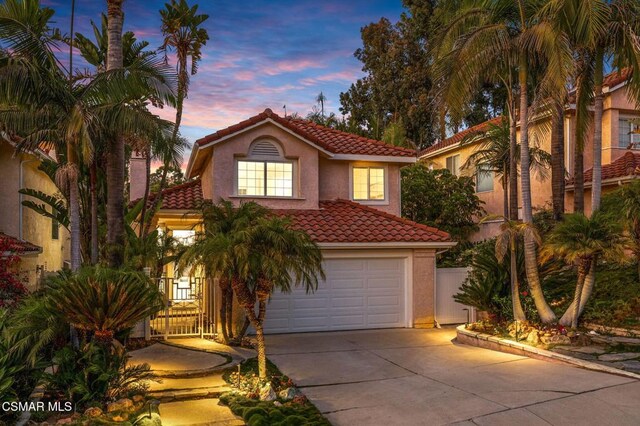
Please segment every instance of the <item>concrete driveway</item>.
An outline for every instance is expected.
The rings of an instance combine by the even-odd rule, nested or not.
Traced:
[[[454,343],[455,329],[396,329],[343,332],[313,333],[266,336],[268,356],[283,372],[291,377],[318,408],[334,425],[437,425],[441,424],[480,425],[640,425],[640,381],[468,346]]]

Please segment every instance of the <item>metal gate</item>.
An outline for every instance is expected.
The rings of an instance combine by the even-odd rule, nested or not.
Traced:
[[[436,273],[436,304],[435,313],[436,321],[440,324],[459,324],[474,320],[475,313],[474,308],[457,303],[452,297],[459,292],[459,289],[467,277],[469,268],[437,268]]]
[[[177,278],[163,277],[157,280],[159,289],[165,295],[165,309],[150,319],[150,331],[151,337],[162,337],[166,338],[174,336],[197,336],[212,335],[215,331],[213,320],[213,290],[205,278],[199,277],[183,277]]]

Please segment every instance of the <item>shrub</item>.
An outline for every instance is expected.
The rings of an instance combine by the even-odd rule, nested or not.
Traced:
[[[24,280],[19,277],[18,266],[21,261],[19,256],[15,249],[6,238],[0,238],[0,308],[13,308],[27,293],[27,289],[24,284]]]

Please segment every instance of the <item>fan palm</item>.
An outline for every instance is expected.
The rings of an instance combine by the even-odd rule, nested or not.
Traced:
[[[504,195],[503,210],[505,219],[514,216],[510,209],[509,195],[508,184],[510,180],[512,158],[517,160],[520,156],[520,145],[516,143],[516,152],[511,155],[511,125],[504,117],[499,124],[489,123],[486,129],[469,133],[461,142],[462,145],[473,143],[479,140],[483,140],[463,164],[462,169],[472,169],[476,170],[481,167],[485,170],[495,173],[500,179]],[[547,152],[537,147],[530,147],[530,167],[544,179],[548,174],[548,167],[551,162],[551,157]],[[518,194],[511,194],[512,199]],[[515,214],[517,218],[517,209]]]
[[[573,302],[571,306],[571,326],[576,329],[580,313],[580,304],[586,304],[587,300],[582,300],[582,295],[585,284],[585,280],[591,269],[596,267],[598,259],[607,260],[617,262],[624,258],[624,250],[626,246],[626,238],[619,223],[597,209],[589,219],[584,214],[576,213],[565,215],[564,220],[556,225],[548,235],[541,252],[542,261],[554,258],[560,258],[571,264],[577,264],[578,277]]]
[[[111,343],[116,332],[131,328],[144,319],[155,314],[165,307],[161,294],[144,273],[98,267],[84,267],[75,274],[61,274],[51,284],[50,292],[47,296],[56,310],[69,323],[76,328],[93,333],[96,340],[105,343]]]

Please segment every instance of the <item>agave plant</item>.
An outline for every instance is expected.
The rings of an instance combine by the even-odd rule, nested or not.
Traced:
[[[80,270],[75,274],[62,274],[52,283],[49,296],[52,305],[64,319],[76,328],[93,334],[97,341],[108,343],[112,341],[116,332],[131,328],[137,323],[161,310],[163,306],[163,298],[158,290],[144,273],[134,271],[118,270],[101,267],[87,267]]]

